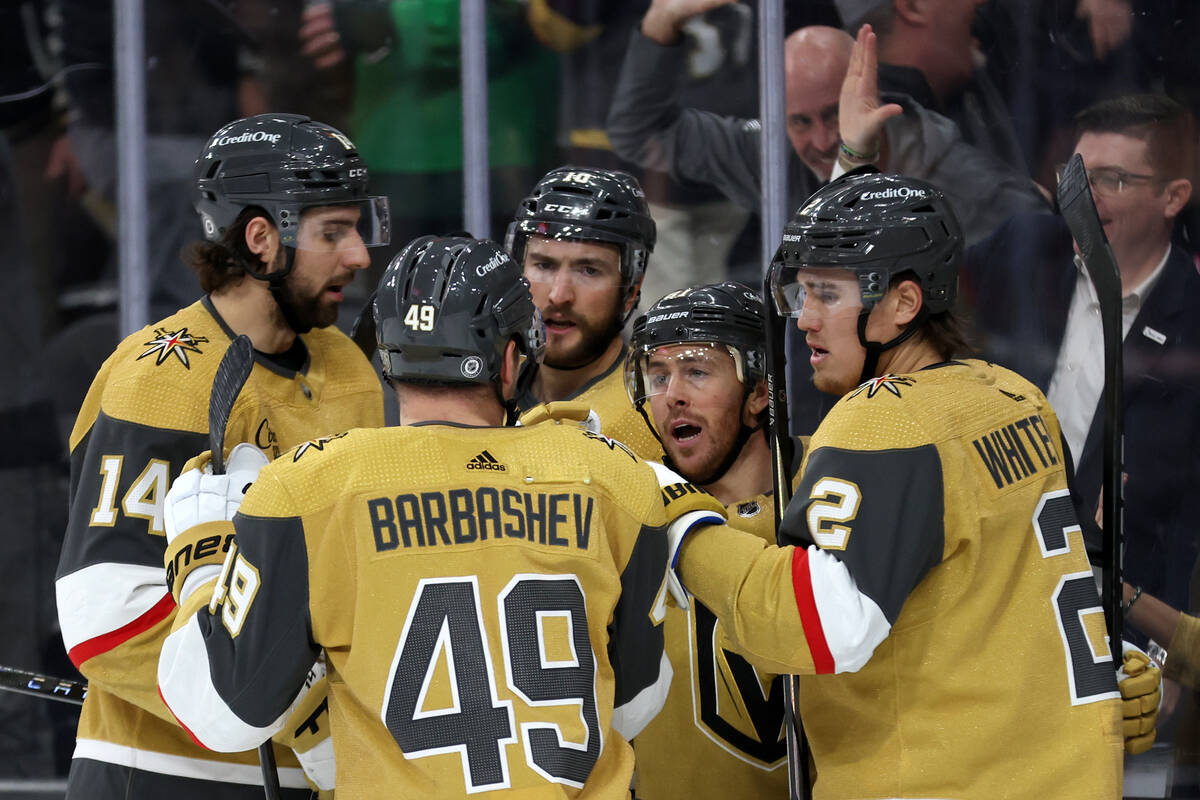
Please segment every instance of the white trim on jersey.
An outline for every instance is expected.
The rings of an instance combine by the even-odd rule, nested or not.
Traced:
[[[163,600],[166,593],[165,568],[159,567],[114,563],[101,563],[86,567],[57,579],[55,584],[58,612],[64,642],[68,652],[82,643],[113,632],[135,621]]]
[[[673,676],[673,669],[665,652],[661,656],[658,678],[653,683],[641,690],[638,694],[622,705],[613,709],[612,727],[627,740],[631,740],[642,731],[664,706]]]
[[[828,649],[834,660],[834,673],[857,672],[867,663],[877,647],[890,634],[890,624],[880,608],[872,599],[858,590],[856,583],[846,566],[833,555],[815,546],[809,546],[807,559],[812,591]]]
[[[263,784],[261,767],[257,765],[236,764],[148,751],[93,739],[77,739],[73,759],[87,759],[162,774],[192,779],[259,786]],[[285,788],[304,789],[308,787],[304,771],[294,767],[280,767],[278,771],[281,786]]]
[[[240,752],[253,749],[283,728],[291,709],[287,710],[268,726],[259,727],[248,724],[232,710],[218,692],[212,681],[206,645],[197,619],[193,617],[185,626],[173,632],[165,639],[160,656],[157,674],[159,691],[170,711],[189,732],[206,748],[220,752]]]

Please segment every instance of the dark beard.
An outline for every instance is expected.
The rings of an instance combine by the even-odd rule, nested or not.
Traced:
[[[603,355],[614,339],[620,337],[623,329],[620,311],[624,304],[624,297],[622,297],[603,326],[594,330],[585,329],[576,322],[583,335],[579,344],[559,358],[551,356],[548,348],[543,360],[543,365],[554,369],[567,370],[579,369],[590,365]]]
[[[315,328],[322,328],[330,326],[337,320],[338,308],[336,304],[323,302],[321,290],[314,296],[305,297],[296,292],[293,276],[289,275],[283,282],[275,296],[289,324],[297,334],[304,334]]]

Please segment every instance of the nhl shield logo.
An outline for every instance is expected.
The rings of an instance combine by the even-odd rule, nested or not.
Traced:
[[[460,367],[460,371],[463,376],[469,379],[474,379],[482,372],[483,366],[483,362],[481,358],[477,356],[470,356],[462,360]]]
[[[761,510],[761,506],[755,499],[738,504],[736,511],[739,516],[745,518],[752,518],[758,515]]]

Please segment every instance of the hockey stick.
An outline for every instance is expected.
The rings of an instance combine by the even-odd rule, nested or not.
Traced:
[[[222,358],[214,378],[209,407],[209,440],[213,474],[224,474],[225,466],[223,451],[226,427],[236,399],[248,379],[253,367],[254,359],[252,344],[247,336],[239,335],[233,341]],[[280,800],[281,793],[272,744],[269,739],[258,747],[266,800]]]
[[[1122,486],[1123,458],[1123,336],[1121,279],[1116,261],[1100,223],[1082,157],[1076,153],[1068,163],[1060,179],[1057,192],[1059,207],[1075,242],[1098,298],[1102,325],[1105,374],[1103,400],[1104,413],[1102,491],[1103,560],[1102,603],[1108,616],[1108,632],[1115,665],[1121,665],[1123,615],[1121,611],[1122,588],[1123,508]]]
[[[0,666],[0,690],[24,694],[45,699],[55,700],[81,706],[87,693],[87,684],[71,680],[52,677],[7,666]]]
[[[791,477],[789,468],[793,458],[793,444],[787,429],[785,369],[786,365],[783,343],[784,329],[779,316],[774,312],[771,301],[770,272],[768,268],[763,285],[768,396],[768,426],[772,457],[772,473],[775,495],[775,522],[777,534],[787,505],[791,498]],[[789,797],[793,800],[810,800],[809,749],[798,712],[798,680],[796,675],[782,675],[785,710],[785,721],[789,783]]]

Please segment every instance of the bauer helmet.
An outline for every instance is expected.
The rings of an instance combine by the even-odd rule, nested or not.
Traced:
[[[560,167],[547,173],[520,204],[507,232],[506,248],[518,264],[523,264],[526,243],[530,235],[538,235],[553,239],[598,242],[617,245],[621,250],[621,282],[627,289],[625,300],[637,290],[656,240],[656,226],[650,214],[643,190],[635,178],[626,172],[585,167]]]
[[[655,391],[648,384],[645,361],[655,349],[663,346],[692,343],[725,349],[733,359],[737,375],[748,393],[758,381],[765,378],[765,321],[763,303],[756,293],[743,284],[727,281],[671,293],[663,297],[635,321],[626,363],[625,382],[630,400],[637,406]]]
[[[414,240],[392,259],[382,276],[372,307],[383,376],[393,381],[411,380],[453,384],[499,384],[502,363],[507,343],[514,338],[524,358],[518,379],[516,397],[530,387],[544,348],[544,328],[522,272],[505,251],[492,241],[462,237],[441,238],[426,236]]]
[[[770,284],[775,306],[781,316],[798,317],[803,309],[803,292],[796,280],[796,272],[806,269],[846,269],[858,277],[863,313],[868,313],[887,291],[891,279],[907,270],[913,272],[923,291],[925,313],[934,314],[950,309],[956,299],[958,270],[963,250],[963,234],[956,216],[940,190],[923,181],[899,175],[872,173],[847,175],[815,192],[785,226],[782,242],[772,262]]]
[[[371,246],[388,244],[390,237],[390,219],[386,197],[367,195],[368,172],[352,141],[336,129],[302,115],[271,113],[240,119],[223,127],[211,137],[197,159],[194,171],[197,193],[194,205],[203,221],[205,239],[218,242],[246,207],[260,207],[277,227],[282,245],[296,248],[301,212],[308,207],[356,203],[362,208],[357,228],[364,244]]]

